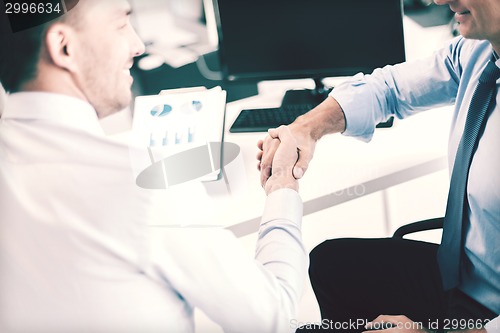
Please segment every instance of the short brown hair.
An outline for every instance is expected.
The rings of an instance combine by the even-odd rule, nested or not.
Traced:
[[[67,15],[64,15],[54,20],[25,30],[13,33],[6,12],[4,2],[0,2],[0,81],[6,92],[17,92],[28,82],[36,77],[37,73],[37,67],[40,57],[44,40],[49,27],[56,22],[67,21]],[[70,0],[65,0],[66,6],[70,5],[72,9],[79,1]]]

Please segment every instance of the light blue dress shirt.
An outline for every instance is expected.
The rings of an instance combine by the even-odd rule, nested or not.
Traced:
[[[371,75],[357,74],[350,80],[335,88],[330,95],[337,100],[345,112],[346,124],[345,135],[357,137],[368,142],[374,133],[375,125],[393,115],[401,119],[428,109],[445,105],[455,104],[449,141],[449,163],[451,175],[456,153],[464,128],[469,105],[480,75],[494,54],[496,58],[496,65],[500,68],[500,60],[496,56],[489,42],[472,40],[459,37],[452,40],[449,45],[428,58],[375,70]],[[500,313],[500,123],[500,95],[497,91],[496,103],[490,115],[471,164],[467,188],[468,206],[468,221],[465,243],[466,264],[462,269],[462,284],[458,287],[467,294],[497,314]],[[424,127],[421,135],[425,135]],[[500,83],[498,79],[497,90]]]

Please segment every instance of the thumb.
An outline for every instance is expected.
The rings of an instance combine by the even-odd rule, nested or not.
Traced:
[[[293,174],[296,179],[301,179],[305,173],[308,168],[311,157],[310,155],[304,152],[299,150],[299,156],[297,161],[293,169]]]
[[[301,179],[303,176],[305,172],[305,170],[299,166],[297,164],[293,169],[293,175],[295,179]]]

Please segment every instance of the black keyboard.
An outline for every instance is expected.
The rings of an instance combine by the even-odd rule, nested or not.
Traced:
[[[250,109],[242,110],[233,124],[230,129],[230,132],[234,133],[251,132],[265,132],[270,128],[274,128],[292,123],[297,117],[311,110],[316,105],[304,104],[291,104],[278,108]]]

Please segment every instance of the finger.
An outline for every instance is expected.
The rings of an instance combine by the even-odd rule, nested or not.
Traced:
[[[268,144],[267,144],[260,160],[260,180],[262,187],[266,183],[268,178],[271,177],[271,168],[273,163],[274,155],[278,149],[279,141],[277,140],[273,140]]]
[[[397,327],[401,323],[411,322],[411,320],[405,316],[399,315],[380,315],[372,321],[367,323],[365,326],[365,328],[370,330],[371,333],[374,330],[384,330],[384,332],[390,332],[387,330]]]
[[[268,133],[273,139],[278,138],[278,133],[279,133],[278,129],[274,128],[270,128],[269,130],[268,128]]]
[[[263,154],[261,160],[261,184],[263,188],[268,179],[271,175],[271,169],[274,156],[279,145],[281,141],[268,137],[264,143],[264,149]]]
[[[264,165],[261,163],[260,169],[261,177],[261,185],[264,189],[267,181],[271,176],[271,172],[272,170],[270,166]]]
[[[375,319],[368,323],[367,322],[367,327],[368,325],[379,324],[385,322],[391,322],[389,323],[396,322],[397,322],[399,318],[399,316],[389,315],[380,315],[375,318]]]
[[[392,316],[386,315],[379,315],[373,320],[365,325],[365,328],[369,330],[382,330],[386,328],[385,325],[385,323],[390,323],[390,321],[392,318]]]
[[[371,322],[382,322],[382,321],[386,322],[395,323],[411,321],[409,318],[403,315],[380,315]]]
[[[262,151],[259,151],[256,156],[257,160],[258,160],[257,164],[257,168],[260,172],[261,168],[261,161],[263,153]]]
[[[262,158],[263,154],[263,151],[258,151],[256,155],[256,159],[260,162]]]
[[[259,140],[257,144],[258,149],[263,150],[263,146],[264,142],[263,140]]]
[[[282,125],[275,129],[270,129],[269,132],[270,136],[276,138],[280,139],[280,141],[287,140],[294,140],[294,138],[288,126]]]
[[[382,331],[387,332],[387,330],[388,330],[397,326],[397,325],[386,321],[383,321],[379,322],[370,322],[365,325],[365,329],[366,329],[373,333],[375,331]]]

